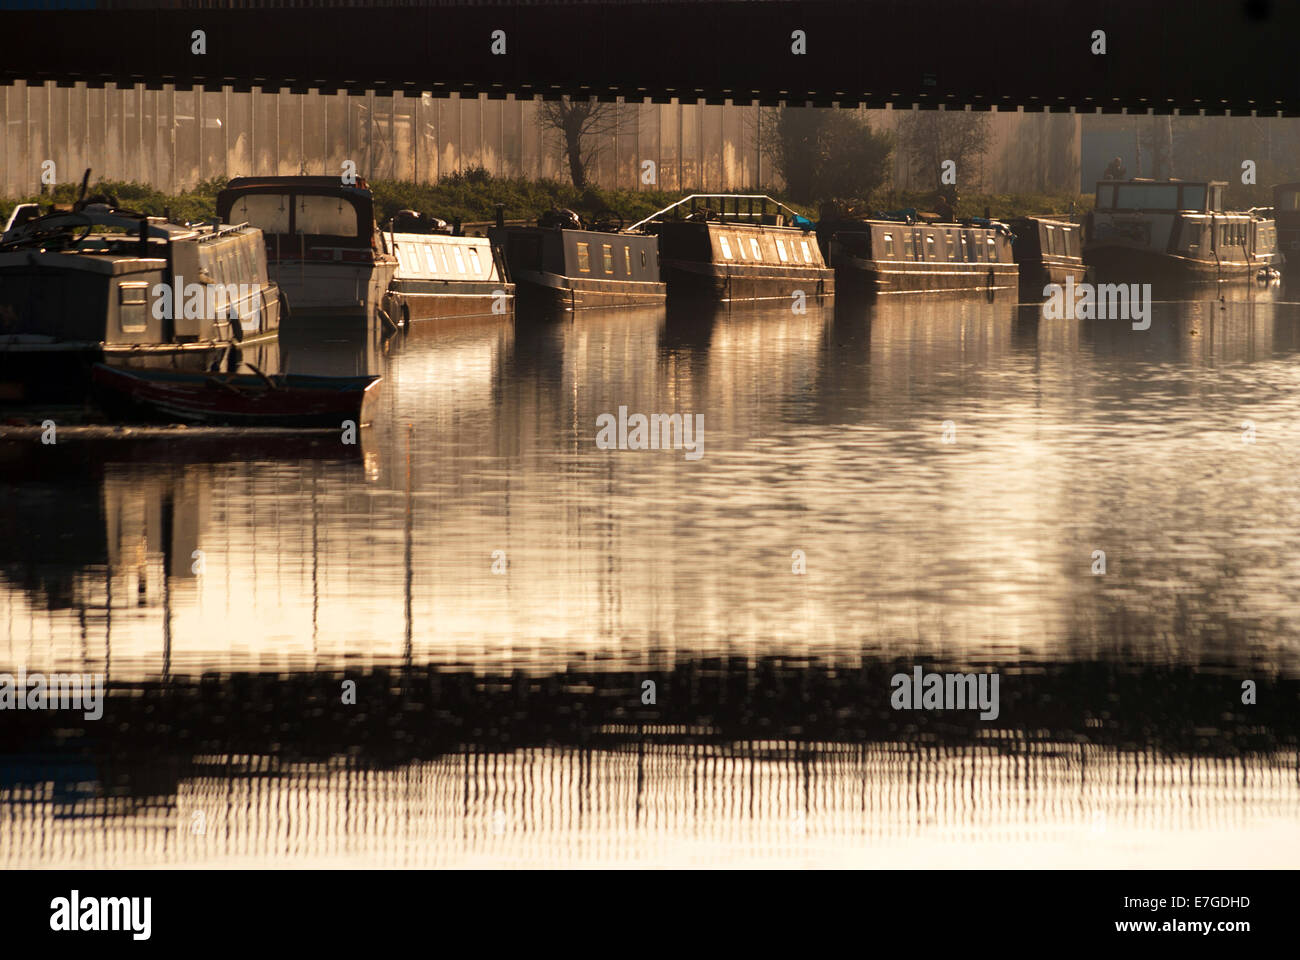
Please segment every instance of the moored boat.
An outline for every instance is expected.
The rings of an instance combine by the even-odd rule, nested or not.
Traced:
[[[487,237],[458,235],[444,221],[420,216],[410,211],[401,211],[389,224],[383,235],[385,250],[397,257],[398,266],[385,298],[385,312],[400,326],[422,321],[449,321],[507,315],[513,312],[515,285],[507,281],[498,252]]]
[[[311,321],[374,322],[380,315],[381,303],[398,266],[396,258],[385,251],[375,219],[373,196],[365,180],[358,177],[354,184],[343,184],[339,177],[313,176],[236,177],[217,195],[217,213],[224,223],[245,222],[263,230],[271,276],[288,298],[287,322]]]
[[[658,236],[661,268],[670,299],[701,299],[723,303],[788,300],[801,292],[807,301],[822,301],[835,293],[835,273],[826,267],[810,222],[778,201],[765,195],[693,194],[629,227],[628,232],[641,231]]]
[[[268,279],[261,231],[246,225],[184,225],[117,208],[109,199],[74,203],[73,208],[15,221],[0,239],[0,401],[81,402],[89,389],[91,365],[102,362],[124,367],[203,370],[232,357],[241,347],[276,337],[281,305],[277,286]]]
[[[514,282],[520,310],[535,310],[546,313],[564,312],[597,307],[617,307],[663,303],[667,290],[661,279],[657,238],[619,232],[611,223],[596,224],[605,229],[589,229],[576,213],[566,210],[544,214],[535,226],[497,225],[488,232],[494,247],[501,252],[510,280]]]
[[[1010,219],[1008,223],[1014,235],[1012,253],[1019,270],[1020,292],[1024,299],[1038,299],[1044,296],[1044,289],[1051,284],[1064,284],[1068,278],[1077,283],[1085,279],[1086,269],[1082,256],[1082,224],[1041,216],[1027,216]]]
[[[923,218],[911,209],[862,218],[822,220],[817,231],[828,252],[828,261],[835,272],[837,290],[846,295],[976,291],[989,292],[1017,287],[1018,270],[1012,252],[1012,234],[1007,224],[977,219],[947,222]]]
[[[96,363],[92,371],[96,400],[107,413],[119,419],[156,422],[242,426],[341,428],[346,420],[358,427],[371,422],[379,376],[333,377],[285,374],[191,373],[161,370],[127,370]]]
[[[1258,211],[1228,211],[1223,208],[1226,183],[1217,181],[1131,179],[1098,181],[1095,207],[1085,219],[1083,258],[1102,282],[1129,282],[1177,285],[1236,280],[1245,281],[1270,276],[1277,258],[1276,224]]]
[[[1300,276],[1300,183],[1277,184],[1273,189],[1273,215],[1275,221],[1279,266],[1290,282]]]

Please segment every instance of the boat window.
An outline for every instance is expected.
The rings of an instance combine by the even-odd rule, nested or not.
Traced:
[[[740,259],[747,259],[743,239],[738,236],[736,239],[736,248],[739,255]]]
[[[287,195],[273,194],[247,194],[236,199],[232,205],[229,217],[231,223],[247,222],[253,226],[260,228],[264,233],[281,234],[289,234],[290,204]]]
[[[927,234],[925,238],[925,260],[935,260],[935,239],[933,234]]]
[[[1115,208],[1129,210],[1179,210],[1179,193],[1181,185],[1172,183],[1149,184],[1141,183],[1125,183],[1116,186]]]
[[[733,256],[727,236],[719,236],[721,251],[724,258],[729,260],[733,259]]]
[[[403,256],[400,245],[394,244],[394,253],[398,260],[400,268],[404,271],[407,269],[407,263]]]
[[[472,268],[473,273],[477,276],[482,273],[482,267],[478,249],[472,246],[468,248],[468,253]]]
[[[126,282],[119,286],[119,316],[121,331],[126,332],[144,332],[148,327],[147,311],[149,283],[140,282]]]
[[[590,272],[590,262],[589,247],[588,243],[582,242],[576,243],[578,263],[578,268],[580,272]]]
[[[812,259],[809,244],[807,240],[802,240],[801,245],[803,256],[805,263],[811,263]]]
[[[788,262],[789,256],[783,239],[778,238],[776,241],[778,256],[781,262]]]
[[[612,249],[612,245],[608,244],[602,244],[603,262],[603,272],[607,274],[612,274],[614,269]]]
[[[957,250],[953,239],[953,235],[951,231],[945,231],[945,244],[950,262],[957,260]]]
[[[340,198],[305,194],[299,196],[295,205],[294,231],[299,234],[350,237],[358,236],[358,219],[356,211],[352,204]]]
[[[988,262],[997,262],[999,258],[995,238],[991,236],[986,238],[987,242],[987,246]]]
[[[451,273],[451,266],[449,257],[447,252],[447,248],[445,244],[438,244],[439,250],[444,273]]]
[[[1044,253],[1053,254],[1057,253],[1056,246],[1056,230],[1054,226],[1044,224],[1045,234]]]
[[[916,260],[922,259],[922,253],[921,236],[919,230],[914,230],[911,235],[910,245],[912,258]]]
[[[1097,193],[1095,206],[1099,209],[1109,209],[1114,207],[1114,193],[1115,189],[1114,185],[1100,185],[1097,189]]]
[[[1280,211],[1295,212],[1300,212],[1300,190],[1292,189],[1278,190],[1275,199],[1275,208]]]
[[[434,245],[428,245],[424,247],[429,273],[438,273],[438,267]]]
[[[751,250],[754,260],[763,260],[763,258],[757,238],[750,238]]]
[[[893,259],[895,251],[893,235],[889,233],[883,234],[884,249],[885,257],[888,259]]]
[[[971,259],[969,245],[967,237],[965,233],[959,234],[960,248],[960,260],[967,261]]]
[[[462,274],[466,272],[466,267],[464,258],[460,246],[457,245],[452,247],[453,252],[457,267],[457,271]]]
[[[630,250],[630,245],[624,245],[624,261],[626,274],[630,277],[632,274],[632,268]]]
[[[1205,209],[1206,187],[1198,183],[1197,185],[1186,185],[1182,187],[1182,197],[1180,208],[1184,210],[1194,210],[1201,211]]]
[[[647,267],[647,258],[645,250],[640,250],[640,258],[641,266],[643,269]]]

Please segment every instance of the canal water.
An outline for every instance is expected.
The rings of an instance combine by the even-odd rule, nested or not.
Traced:
[[[1238,290],[1155,303],[1148,331],[1124,321],[1044,320],[1035,304],[913,297],[858,305],[590,312],[559,321],[504,320],[379,337],[289,335],[266,364],[300,372],[383,375],[378,419],[356,442],[195,438],[99,445],[0,443],[0,671],[104,673],[108,686],[102,720],[64,711],[0,714],[0,864],[104,866],[1296,866],[1300,840],[1300,306],[1275,293]],[[892,709],[892,676],[923,670],[997,673],[999,714]],[[701,415],[699,458],[682,449],[601,449],[598,422],[634,414]]]

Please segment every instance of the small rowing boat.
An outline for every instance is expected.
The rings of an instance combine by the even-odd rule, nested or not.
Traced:
[[[115,419],[244,426],[341,428],[346,420],[357,426],[370,422],[379,376],[339,377],[286,374],[268,375],[253,367],[253,373],[194,373],[170,370],[125,369],[96,363],[91,375],[98,404]]]

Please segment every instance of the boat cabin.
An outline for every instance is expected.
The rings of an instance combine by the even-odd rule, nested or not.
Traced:
[[[397,257],[398,267],[388,290],[385,309],[400,325],[416,320],[450,317],[489,316],[508,313],[515,286],[505,280],[502,265],[490,240],[480,236],[455,236],[448,232],[411,233],[388,232],[383,234],[385,249]]]
[[[1202,282],[1255,276],[1260,270],[1269,270],[1277,255],[1276,225],[1258,210],[1228,211],[1224,209],[1225,182],[1135,179],[1122,181],[1103,180],[1097,184],[1096,205],[1085,225],[1085,260],[1097,269],[1101,280],[1175,279]]]
[[[1286,266],[1289,271],[1300,269],[1300,183],[1279,184],[1273,188],[1273,212],[1276,225],[1278,249],[1286,259]]]

